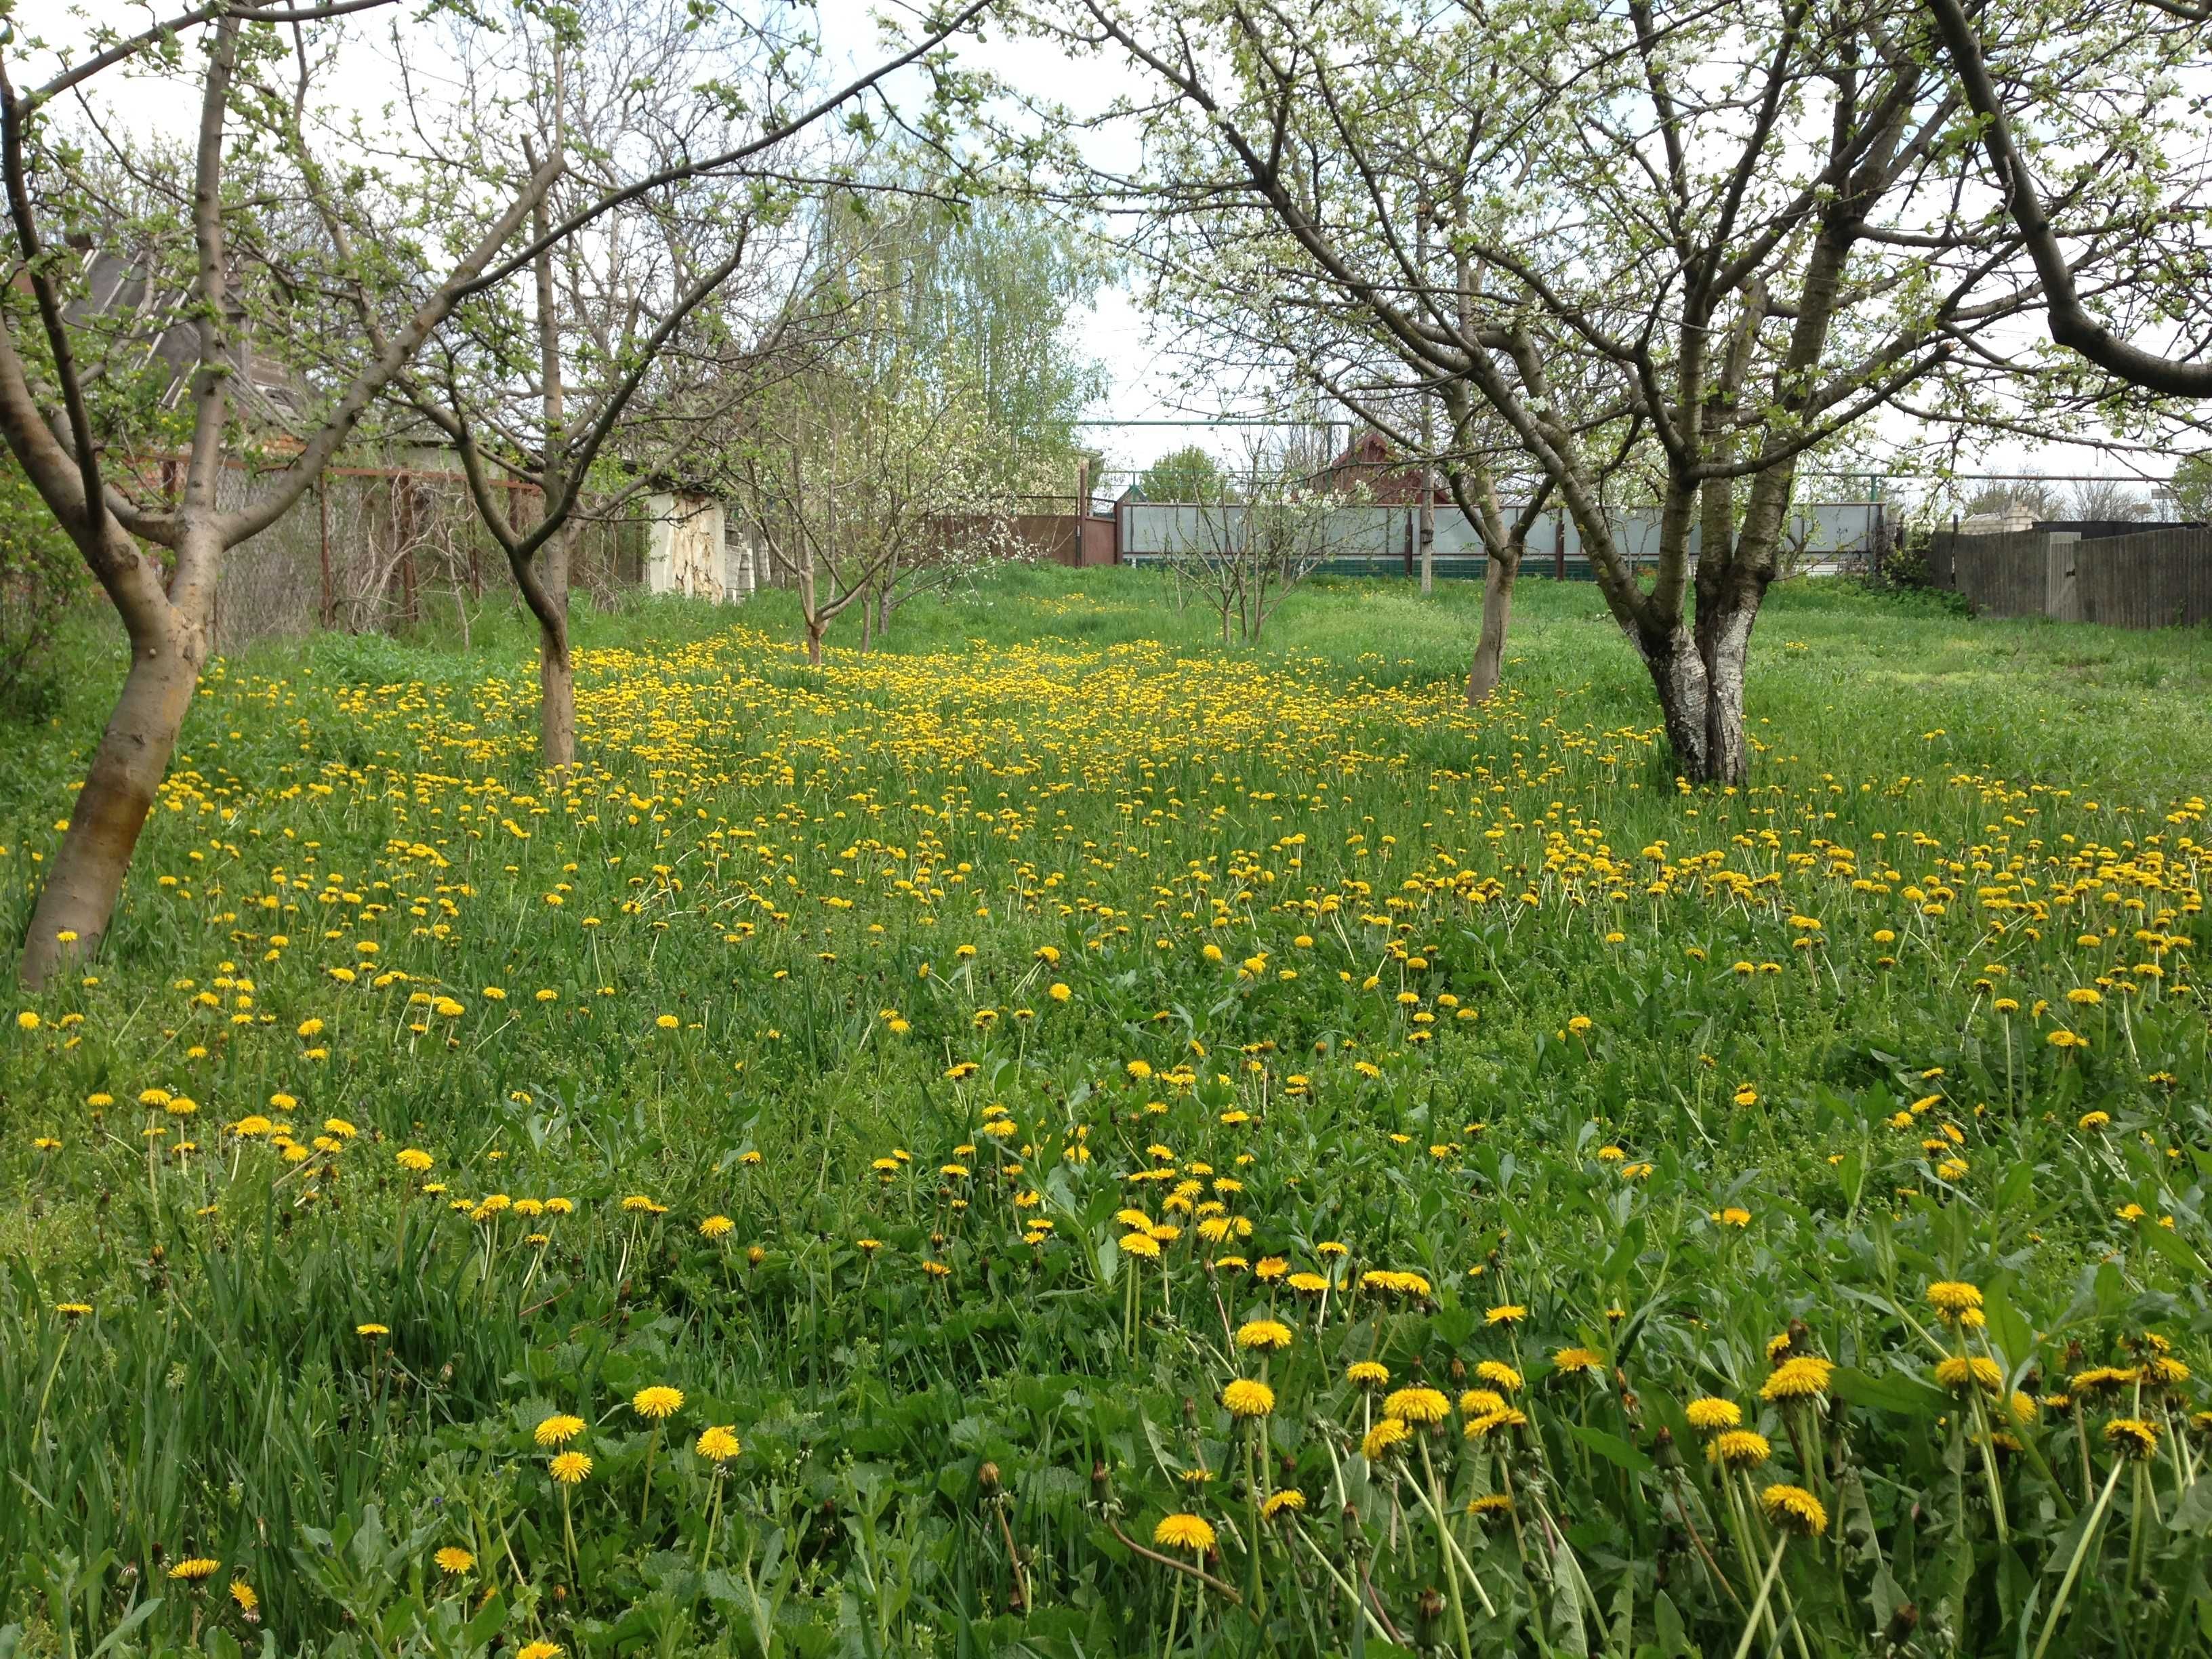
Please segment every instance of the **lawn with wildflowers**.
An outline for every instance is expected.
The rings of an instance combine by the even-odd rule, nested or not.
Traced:
[[[1777,590],[1754,657],[1753,783],[1740,793],[1678,786],[1630,653],[1586,588],[1525,584],[1504,694],[1471,711],[1459,696],[1478,595],[1322,582],[1293,597],[1259,653],[1222,652],[1159,577],[1014,570],[811,668],[775,595],[738,611],[661,604],[581,622],[577,769],[534,766],[534,672],[520,630],[493,617],[458,644],[320,638],[212,665],[105,951],[76,981],[15,1002],[0,1039],[0,1655],[2172,1655],[2212,1642],[2208,1060],[2203,948],[2212,638],[1970,620],[1825,583]],[[52,722],[0,731],[0,920],[15,939],[97,726],[104,670]]]

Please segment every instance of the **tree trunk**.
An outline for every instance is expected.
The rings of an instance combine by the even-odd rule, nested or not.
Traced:
[[[1424,460],[1419,503],[1419,530],[1420,591],[1425,598],[1432,595],[1434,584],[1435,493],[1428,464]],[[1425,398],[1423,406],[1423,441],[1425,453],[1427,447],[1428,416]]]
[[[1693,783],[1711,782],[1708,763],[1708,679],[1705,665],[1688,629],[1677,624],[1669,634],[1656,638],[1641,637],[1635,641],[1653,682],[1670,748],[1680,775]]]
[[[1483,607],[1480,634],[1467,684],[1467,702],[1471,707],[1484,702],[1492,695],[1502,679],[1502,655],[1509,630],[1514,586],[1522,550],[1517,546],[1504,555],[1493,554],[1486,558]]]
[[[544,764],[550,770],[565,769],[575,764],[575,713],[573,664],[568,629],[570,560],[574,527],[565,524],[543,545],[541,580],[548,615],[540,617],[541,733]]]
[[[1750,604],[1729,607],[1717,620],[1706,662],[1705,781],[1741,786],[1748,781],[1748,747],[1744,725],[1743,691],[1747,647],[1758,610],[1755,599]],[[1701,617],[1700,634],[1705,634]]]
[[[822,665],[823,658],[822,641],[824,623],[817,617],[809,613],[806,620],[808,659],[811,665],[817,668]]]
[[[137,840],[151,811],[193,698],[207,648],[207,629],[166,604],[161,633],[134,642],[131,665],[119,697],[70,812],[69,830],[50,867],[25,939],[20,972],[26,988],[41,989],[64,964],[96,949],[109,927]]]
[[[544,764],[548,770],[562,770],[574,765],[576,722],[572,659],[566,641],[541,627],[539,672],[541,692],[541,732]]]

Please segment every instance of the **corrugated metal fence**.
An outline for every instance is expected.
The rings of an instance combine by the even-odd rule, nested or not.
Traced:
[[[1879,502],[1806,503],[1795,510],[1784,535],[1784,573],[1796,574],[1866,561],[1882,545],[1885,507]],[[1330,574],[1365,574],[1412,569],[1418,556],[1418,507],[1395,504],[1343,506],[1330,512],[1325,536],[1337,551],[1321,568]],[[1120,507],[1120,546],[1124,562],[1152,564],[1224,535],[1233,544],[1239,532],[1243,507],[1125,501]],[[1591,569],[1578,531],[1563,510],[1547,513],[1531,530],[1525,546],[1523,573],[1589,580]],[[1480,580],[1486,559],[1478,534],[1456,506],[1439,503],[1433,513],[1433,549],[1438,577]],[[1655,562],[1660,550],[1660,514],[1656,509],[1630,508],[1613,514],[1611,528],[1624,556],[1639,566]],[[1695,557],[1699,530],[1692,526],[1689,550]]]

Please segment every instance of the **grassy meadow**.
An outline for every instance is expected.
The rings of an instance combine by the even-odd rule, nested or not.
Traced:
[[[580,621],[578,769],[537,771],[531,643],[512,615],[410,641],[321,636],[213,665],[101,957],[0,1027],[0,1656],[1159,1655],[2172,1655],[2212,1643],[2209,1025],[2197,984],[2212,757],[2212,635],[1983,621],[1827,582],[1777,590],[1753,646],[1752,787],[1693,793],[1670,774],[1643,676],[1587,586],[1524,583],[1502,696],[1475,711],[1459,695],[1480,593],[1320,581],[1292,597],[1258,653],[1224,652],[1161,576],[1031,568],[902,612],[877,653],[836,632],[818,672],[777,595],[732,611],[665,601]],[[88,632],[58,711],[0,728],[0,936],[16,940],[120,671],[118,647]]]

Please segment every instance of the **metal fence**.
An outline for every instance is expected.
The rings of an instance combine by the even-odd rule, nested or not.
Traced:
[[[1869,560],[1878,552],[1885,530],[1884,507],[1879,502],[1808,503],[1795,511],[1784,533],[1784,574],[1801,574]],[[1324,538],[1339,550],[1321,568],[1332,574],[1382,574],[1412,568],[1419,556],[1418,507],[1395,504],[1347,506],[1331,510]],[[1217,533],[1235,540],[1243,507],[1129,501],[1120,505],[1120,551],[1123,562],[1153,564],[1209,544]],[[1522,570],[1572,580],[1589,580],[1590,564],[1577,527],[1563,511],[1547,513],[1528,536]],[[1438,505],[1433,512],[1433,553],[1437,576],[1480,580],[1486,559],[1478,532],[1458,507]],[[1612,519],[1613,533],[1623,556],[1638,565],[1656,562],[1660,550],[1660,514],[1651,508],[1622,510]],[[1699,534],[1693,525],[1689,546],[1694,559]]]

